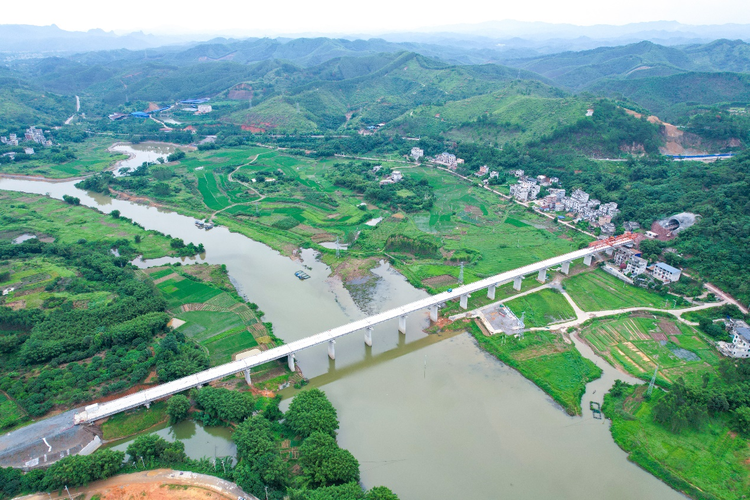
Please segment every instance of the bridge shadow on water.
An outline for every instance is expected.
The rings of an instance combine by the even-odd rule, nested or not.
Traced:
[[[354,374],[391,361],[412,353],[429,346],[465,333],[465,329],[432,334],[428,334],[414,341],[406,343],[406,335],[399,335],[398,347],[376,355],[372,354],[372,347],[363,344],[365,350],[364,359],[341,367],[337,367],[337,361],[329,358],[328,369],[326,373],[314,377],[309,380],[308,386],[319,388]],[[283,399],[291,398],[300,390],[290,387],[279,392]]]

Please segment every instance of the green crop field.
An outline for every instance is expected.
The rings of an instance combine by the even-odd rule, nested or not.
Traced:
[[[692,327],[679,322],[671,318],[651,315],[644,317],[640,314],[624,315],[618,317],[594,320],[582,330],[581,335],[602,357],[612,364],[624,368],[628,373],[645,380],[649,380],[658,364],[657,382],[664,386],[669,386],[681,377],[690,382],[699,383],[704,373],[713,373],[720,360],[716,349],[702,338],[701,334]]]
[[[240,328],[244,329],[244,323],[238,314],[232,312],[210,311],[192,311],[178,314],[178,318],[188,322],[182,326],[178,330],[197,341],[202,342],[222,333]]]
[[[747,439],[731,431],[726,422],[711,417],[705,429],[698,431],[688,428],[677,435],[654,421],[653,408],[666,393],[657,389],[649,402],[642,399],[642,393],[645,388],[641,386],[630,390],[618,399],[606,394],[604,409],[606,415],[612,419],[612,435],[617,444],[629,454],[629,459],[680,491],[687,492],[691,498],[735,500],[745,498],[750,488],[750,476],[747,471],[747,462],[750,458],[750,450]]]
[[[170,308],[189,303],[202,303],[222,293],[219,289],[203,283],[186,279],[181,280],[170,279],[156,285],[164,295],[168,302]]]
[[[659,308],[673,308],[672,296],[665,305],[665,297],[645,289],[628,284],[606,273],[599,268],[591,272],[581,273],[566,279],[563,283],[564,287],[579,307],[585,311],[609,310],[641,306]]]
[[[515,369],[547,393],[571,415],[581,415],[581,400],[587,383],[600,377],[602,371],[594,363],[586,359],[570,344],[564,342],[560,335],[543,331],[527,332],[522,339],[504,335],[485,336],[475,323],[471,323],[470,330],[481,347]]]
[[[547,326],[548,324],[577,318],[573,309],[562,294],[550,289],[544,289],[537,292],[511,300],[505,303],[519,318],[525,313],[524,321],[527,328]]]
[[[226,363],[232,360],[232,355],[239,352],[258,346],[258,343],[250,332],[243,327],[237,331],[231,330],[201,342],[202,345],[209,349],[209,354],[212,365]]]

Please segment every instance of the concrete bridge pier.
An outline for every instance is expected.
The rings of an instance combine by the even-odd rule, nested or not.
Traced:
[[[565,262],[564,262],[561,267],[561,272],[566,275],[569,274],[570,266],[571,262],[569,261]]]
[[[294,353],[292,353],[288,355],[288,366],[290,370],[290,371],[295,372],[295,364]]]
[[[251,372],[250,368],[246,368],[244,372],[244,376],[247,384],[250,386],[252,385],[251,378]]]
[[[487,290],[487,295],[489,299],[494,300],[495,298],[496,286],[498,285],[490,285]]]
[[[586,256],[585,256],[583,261],[584,263],[584,265],[589,266],[591,265],[593,259],[593,255],[591,254]]]
[[[467,309],[468,307],[468,300],[469,294],[464,294],[460,296],[460,307],[463,309]]]
[[[400,333],[405,334],[406,334],[406,322],[407,316],[404,315],[399,317],[399,324],[398,329]]]
[[[368,327],[365,329],[364,340],[365,344],[370,347],[372,347],[372,337],[373,327]]]
[[[328,344],[328,355],[331,360],[335,360],[335,340],[330,340]]]
[[[539,271],[537,280],[542,283],[544,283],[546,279],[546,277],[547,269],[546,268],[539,270]]]
[[[611,247],[609,247],[605,249],[605,253],[609,256],[612,256],[614,252],[614,249]]]
[[[151,402],[147,402],[146,404],[145,402],[145,407],[148,409],[150,409],[150,406]]]
[[[521,290],[522,281],[523,277],[521,276],[519,276],[514,279],[514,283],[513,286],[514,290],[519,291]]]
[[[430,314],[430,319],[433,323],[438,321],[438,305],[436,304],[431,306],[430,306],[429,310]]]

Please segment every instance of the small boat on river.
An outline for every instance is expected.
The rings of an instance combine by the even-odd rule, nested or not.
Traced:
[[[300,270],[294,273],[296,277],[300,279],[301,280],[305,280],[310,278],[310,276],[305,272]]]

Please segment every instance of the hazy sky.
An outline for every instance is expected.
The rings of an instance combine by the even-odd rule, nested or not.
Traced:
[[[380,0],[367,2],[352,0],[287,0],[283,1],[229,0],[198,1],[194,0],[130,0],[122,2],[110,2],[98,0],[35,0],[31,3],[14,0],[9,0],[3,5],[0,24],[55,24],[66,30],[87,30],[93,28],[124,31],[218,32],[222,30],[243,30],[256,34],[315,32],[342,33],[378,33],[409,30],[425,27],[508,19],[584,25],[599,24],[622,24],[645,21],[674,20],[687,24],[750,23],[750,10],[746,0],[568,0],[495,1],[472,0]]]

